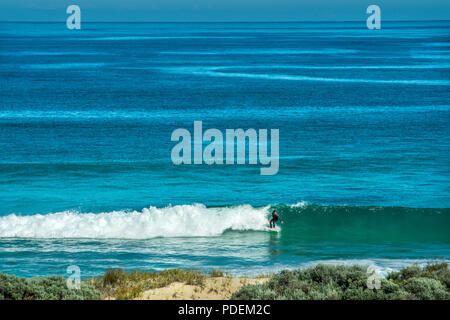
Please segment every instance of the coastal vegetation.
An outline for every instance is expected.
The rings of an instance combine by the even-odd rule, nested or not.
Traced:
[[[68,289],[66,279],[60,276],[24,278],[0,273],[0,299],[21,300],[65,300],[112,299],[205,299],[266,300],[279,299],[312,300],[374,300],[450,300],[450,271],[447,263],[436,263],[421,267],[414,265],[390,273],[385,277],[379,277],[378,289],[369,287],[373,274],[367,272],[367,267],[359,266],[340,266],[320,264],[310,268],[294,270],[284,270],[276,274],[252,278],[234,278],[219,270],[213,270],[207,274],[193,270],[170,269],[159,272],[141,271],[137,270],[129,272],[119,269],[107,270],[103,276],[82,280],[80,289]]]
[[[292,300],[383,300],[450,300],[450,273],[447,263],[438,263],[423,267],[415,266],[406,267],[397,272],[391,272],[384,278],[380,278],[378,289],[370,289],[368,284],[371,280],[366,267],[358,266],[337,266],[320,264],[311,268],[295,270],[285,270],[275,275],[266,283],[255,285],[246,285],[232,295],[231,299],[246,300],[262,299],[269,300],[277,299]]]
[[[0,273],[0,301],[5,299],[10,300],[85,300],[100,299],[101,297],[100,292],[90,285],[81,281],[80,289],[69,289],[67,286],[67,279],[61,276],[39,277],[34,277],[28,279],[2,273]]]

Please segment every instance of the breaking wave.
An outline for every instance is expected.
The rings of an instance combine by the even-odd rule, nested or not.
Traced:
[[[267,208],[256,208],[246,205],[231,207],[208,208],[200,204],[184,205],[170,206],[163,208],[149,207],[139,211],[116,211],[100,213],[82,213],[73,211],[25,216],[11,215],[0,217],[0,238],[91,238],[146,239],[158,237],[188,237],[217,236],[228,230],[265,230],[267,223],[266,214]]]
[[[275,208],[285,224],[277,224],[280,231],[279,236],[286,239],[302,241],[353,241],[357,242],[414,241],[433,241],[450,243],[448,228],[450,224],[450,209],[446,208],[437,209],[369,206],[321,205],[310,204],[304,201],[293,204],[284,204],[256,207],[246,204],[242,205],[218,207],[207,207],[202,204],[167,206],[163,208],[151,207],[136,211],[115,211],[99,213],[82,213],[74,211],[31,215],[22,215],[11,214],[0,218],[0,238],[27,238],[58,239],[63,238],[112,239],[149,239],[159,237],[206,237],[219,236],[228,231],[250,232],[255,231],[267,231],[267,218]]]

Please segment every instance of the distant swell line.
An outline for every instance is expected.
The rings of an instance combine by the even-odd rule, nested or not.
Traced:
[[[182,39],[249,39],[255,37],[247,36],[113,36],[111,37],[103,37],[81,38],[73,38],[73,40],[84,41],[125,41],[146,40],[159,40]]]
[[[233,69],[294,69],[317,70],[342,70],[365,69],[382,70],[386,69],[390,70],[403,69],[450,69],[450,64],[419,64],[417,65],[357,65],[335,66],[319,66],[297,65],[261,65],[239,66],[234,66],[214,67],[214,70]]]
[[[251,49],[253,50],[245,49],[236,49],[234,50],[212,51],[167,51],[161,52],[162,54],[179,55],[230,55],[228,54],[237,55],[318,55],[341,54],[351,54],[358,53],[358,50],[350,49],[330,49],[308,50],[281,49]]]
[[[381,80],[359,79],[333,78],[318,77],[300,76],[293,75],[267,74],[256,74],[234,73],[219,73],[214,74],[223,77],[240,77],[260,79],[279,80],[302,81],[332,82],[360,83],[392,84],[420,85],[429,85],[448,86],[450,83],[450,81],[444,80]]]
[[[297,75],[275,74],[242,73],[232,72],[224,72],[216,71],[216,68],[200,68],[196,70],[193,68],[185,69],[187,68],[181,68],[175,72],[217,77],[242,78],[260,79],[269,80],[303,81],[320,82],[330,82],[353,83],[363,83],[386,84],[418,85],[445,86],[450,85],[450,81],[446,80],[388,80],[366,79],[360,79],[338,78],[316,77]],[[171,69],[172,72],[177,69]]]
[[[76,69],[83,68],[81,69],[92,68],[97,68],[102,67],[106,65],[106,63],[55,63],[53,64],[30,64],[22,65],[21,68],[26,69]]]

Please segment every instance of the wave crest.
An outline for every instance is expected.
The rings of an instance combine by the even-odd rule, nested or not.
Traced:
[[[20,216],[13,214],[0,218],[0,238],[61,238],[146,239],[158,237],[200,237],[217,236],[228,230],[265,230],[267,225],[267,207],[255,208],[249,205],[241,205],[233,207],[209,208],[201,204],[185,205],[170,206],[163,208],[149,207],[139,211],[116,211],[101,213],[81,213],[74,211],[67,211],[42,215]]]

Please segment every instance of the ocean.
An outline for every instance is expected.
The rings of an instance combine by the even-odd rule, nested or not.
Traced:
[[[220,269],[234,275],[254,275],[324,263],[373,265],[384,273],[408,265],[450,260],[450,21],[383,22],[381,30],[368,30],[364,22],[230,23],[82,23],[82,30],[67,30],[65,23],[0,23],[0,271],[22,276],[66,275],[68,265],[80,266],[82,277],[100,276],[108,268],[155,270],[182,268],[205,270]],[[260,165],[173,165],[171,133],[179,127],[192,131],[194,121],[203,121],[203,128],[232,129],[279,129],[279,172],[275,175],[260,175]],[[267,217],[276,208],[284,222],[278,225],[278,232],[267,231]]]

